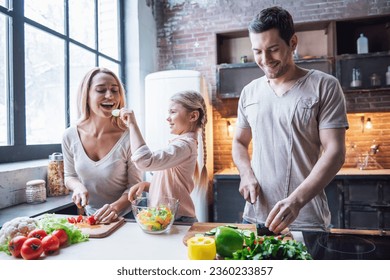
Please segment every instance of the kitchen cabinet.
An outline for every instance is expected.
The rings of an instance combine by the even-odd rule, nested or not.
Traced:
[[[217,174],[214,176],[213,193],[214,197],[213,210],[213,214],[212,221],[215,222],[234,223],[238,223],[242,222],[242,217],[245,204],[245,201],[239,192],[240,176],[238,175],[231,175]]]
[[[332,225],[337,228],[360,229],[390,229],[390,177],[386,175],[370,175],[368,176],[341,176],[331,182],[326,189],[327,195],[330,194],[329,199],[329,204],[332,214]]]
[[[240,96],[241,92],[245,85],[249,84],[252,80],[256,79],[264,75],[264,73],[258,66],[255,62],[250,62],[246,63],[226,64],[217,65],[217,89],[219,98],[236,98]],[[329,58],[319,58],[315,59],[299,59],[295,60],[296,64],[304,68],[320,70],[326,73],[333,74],[333,59]]]
[[[377,16],[358,19],[297,23],[295,27],[298,38],[298,47],[294,58],[297,64],[305,68],[320,70],[333,75],[339,79],[343,89],[348,91],[348,94],[353,94],[356,89],[358,94],[362,90],[372,90],[385,89],[390,90],[390,86],[386,86],[386,79],[385,74],[390,63],[390,16]],[[217,34],[217,97],[222,98],[238,98],[243,87],[254,79],[260,77],[263,73],[254,62],[249,38],[248,31],[235,31]],[[362,32],[368,38],[369,54],[357,54],[357,40]],[[361,72],[362,85],[357,88],[351,87],[352,73],[352,68],[359,68]],[[370,77],[374,74],[378,74],[380,81],[380,85],[371,85]],[[245,55],[247,63],[239,63]]]

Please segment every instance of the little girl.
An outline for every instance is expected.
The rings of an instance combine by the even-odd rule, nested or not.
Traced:
[[[156,205],[160,198],[167,197],[174,197],[180,201],[180,205],[175,220],[181,222],[192,223],[197,221],[194,204],[190,196],[196,183],[200,187],[207,187],[207,171],[204,165],[199,176],[199,172],[197,164],[197,141],[198,131],[201,130],[204,147],[206,147],[205,142],[205,127],[207,120],[207,115],[205,102],[202,96],[196,91],[185,91],[174,94],[170,99],[171,102],[169,108],[167,121],[169,122],[171,134],[179,135],[170,141],[168,147],[155,151],[151,151],[146,144],[138,127],[135,116],[133,111],[122,107],[120,117],[128,125],[130,132],[130,139],[132,156],[131,158],[136,167],[144,171],[155,171],[152,178],[151,182],[141,182],[133,186],[130,190],[127,198],[132,201],[139,196],[141,196],[143,191],[149,192],[149,199],[152,205]],[[204,149],[204,162],[206,162],[206,149]]]

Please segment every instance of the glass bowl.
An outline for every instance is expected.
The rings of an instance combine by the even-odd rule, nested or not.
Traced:
[[[160,199],[157,205],[152,205],[147,197],[138,198],[132,202],[132,208],[133,214],[137,223],[144,232],[152,234],[160,234],[168,231],[171,227],[175,219],[176,214],[179,204],[179,200],[174,198],[166,198]]]

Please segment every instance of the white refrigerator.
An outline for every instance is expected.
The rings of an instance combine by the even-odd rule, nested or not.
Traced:
[[[146,76],[145,81],[145,140],[149,147],[153,150],[161,148],[168,144],[169,139],[173,137],[170,133],[167,120],[168,112],[169,100],[172,95],[180,91],[187,90],[195,90],[201,93],[205,100],[207,108],[207,113],[208,121],[206,125],[206,147],[203,147],[203,142],[198,140],[198,162],[199,166],[203,166],[203,149],[207,148],[207,160],[206,165],[209,175],[209,187],[211,186],[213,170],[213,141],[212,108],[209,96],[210,87],[200,72],[191,70],[169,70],[152,73]],[[208,222],[208,190],[201,189],[196,186],[191,196],[195,205],[196,214],[199,222]],[[150,174],[147,174],[147,180],[150,180]]]

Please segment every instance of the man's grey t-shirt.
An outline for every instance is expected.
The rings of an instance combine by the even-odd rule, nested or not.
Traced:
[[[239,101],[237,126],[243,128],[250,128],[252,133],[253,151],[251,161],[253,171],[261,187],[259,199],[256,204],[257,222],[264,222],[271,210],[277,202],[289,196],[309,174],[321,155],[321,145],[319,135],[319,129],[340,128],[348,128],[344,95],[340,85],[335,77],[316,70],[310,70],[305,76],[298,80],[290,90],[280,97],[273,92],[265,76],[253,81],[243,89]],[[292,227],[316,227],[327,228],[330,223],[330,214],[324,190],[302,208]],[[247,203],[245,207],[243,218],[251,222],[255,222],[253,208]]]

